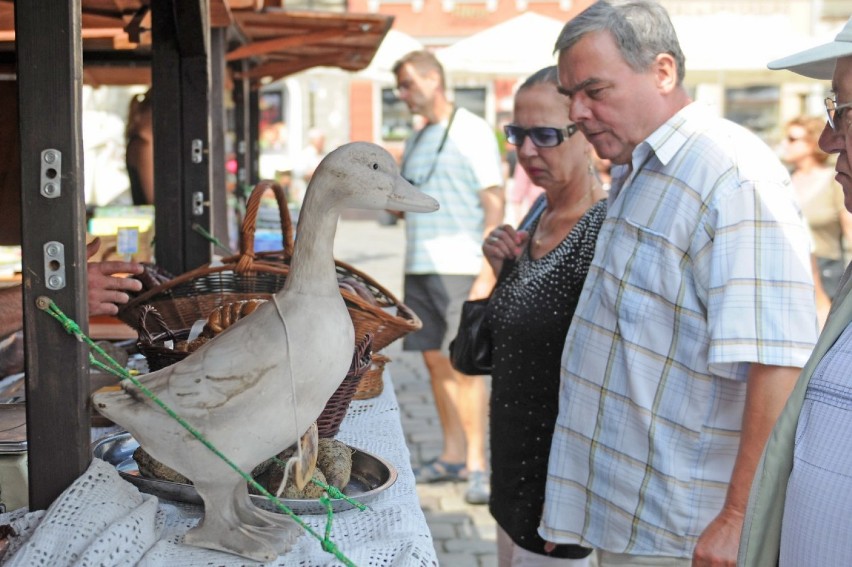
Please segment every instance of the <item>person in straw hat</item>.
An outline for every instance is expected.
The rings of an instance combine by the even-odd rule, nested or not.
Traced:
[[[740,544],[739,566],[848,565],[852,556],[852,453],[852,382],[849,371],[852,361],[852,301],[850,271],[847,267],[820,338],[772,432],[754,479]],[[827,153],[837,154],[836,178],[843,188],[846,208],[852,212],[852,131],[848,109],[852,107],[852,21],[851,17],[834,41],[769,63],[769,69],[787,69],[808,77],[832,81],[833,96],[825,99],[827,120],[819,140],[820,147]]]

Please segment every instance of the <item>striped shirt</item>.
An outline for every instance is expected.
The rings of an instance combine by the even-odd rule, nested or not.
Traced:
[[[559,415],[551,451],[545,508],[540,531],[545,539],[561,543],[576,543],[617,553],[690,557],[699,535],[722,508],[739,444],[749,363],[802,367],[816,340],[817,329],[807,230],[793,199],[789,176],[768,147],[747,130],[713,115],[705,106],[693,103],[676,114],[634,150],[632,165],[615,168],[607,215],[563,352]]]
[[[484,214],[479,193],[483,189],[503,184],[500,157],[495,134],[487,122],[463,108],[458,108],[444,146],[439,155],[437,152],[447,126],[447,122],[427,126],[423,132],[407,141],[403,162],[402,175],[424,192],[438,200],[441,208],[432,214],[406,214],[406,229],[407,243],[405,261],[405,274],[432,274],[477,275],[482,268],[482,241],[484,229]]]

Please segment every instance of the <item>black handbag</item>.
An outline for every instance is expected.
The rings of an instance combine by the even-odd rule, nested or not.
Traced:
[[[474,300],[468,300],[464,302],[457,334],[455,338],[449,345],[451,363],[454,369],[468,375],[477,375],[490,374],[492,366],[492,346],[491,333],[486,321],[486,313],[490,297]]]
[[[491,331],[486,321],[486,314],[490,297],[465,301],[463,305],[458,329],[455,339],[449,344],[450,356],[450,361],[454,369],[464,374],[471,375],[479,375],[490,374],[492,369],[492,344]],[[543,194],[531,208],[530,212],[519,225],[519,230],[526,230],[545,208],[546,204]],[[494,288],[495,290],[509,273],[515,262],[507,259],[504,263]]]

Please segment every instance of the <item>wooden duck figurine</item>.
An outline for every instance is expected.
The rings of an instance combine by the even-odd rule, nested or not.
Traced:
[[[428,212],[438,209],[438,202],[414,188],[400,176],[395,161],[388,152],[373,143],[357,142],[338,147],[321,162],[310,182],[301,212],[291,267],[284,288],[249,317],[241,320],[179,363],[140,377],[140,381],[245,472],[293,444],[315,421],[349,370],[354,348],[354,331],[350,316],[339,291],[333,256],[333,242],[340,213],[343,208]],[[246,481],[126,379],[121,390],[95,393],[92,401],[99,412],[128,430],[152,457],[192,480],[205,505],[204,519],[185,535],[188,544],[231,552],[259,561],[270,561],[289,550],[301,530],[289,517],[259,509],[250,501]]]

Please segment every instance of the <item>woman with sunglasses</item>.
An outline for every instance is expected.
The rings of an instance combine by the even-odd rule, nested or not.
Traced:
[[[828,160],[829,156],[819,148],[818,142],[825,124],[825,118],[800,116],[786,123],[786,137],[782,141],[782,158],[791,168],[791,176],[796,199],[808,223],[812,241],[812,252],[816,262],[814,277],[818,293],[818,302],[821,323],[825,318],[831,300],[834,296],[852,250],[852,215],[845,208],[843,190],[834,179],[835,172]],[[820,295],[820,286],[824,291]]]
[[[518,162],[536,185],[544,188],[544,209],[524,231],[505,225],[491,232],[483,246],[484,254],[500,280],[490,299],[487,318],[492,330],[493,346],[490,410],[491,467],[492,471],[490,509],[498,524],[498,560],[500,567],[517,566],[588,565],[590,549],[572,545],[561,545],[549,554],[544,551],[545,542],[537,534],[543,505],[549,452],[557,413],[560,376],[560,359],[566,334],[594,252],[596,238],[605,215],[605,196],[594,170],[591,146],[569,119],[567,99],[557,91],[557,70],[555,66],[539,70],[521,85],[515,97],[513,123],[504,127],[508,142],[516,146]]]

